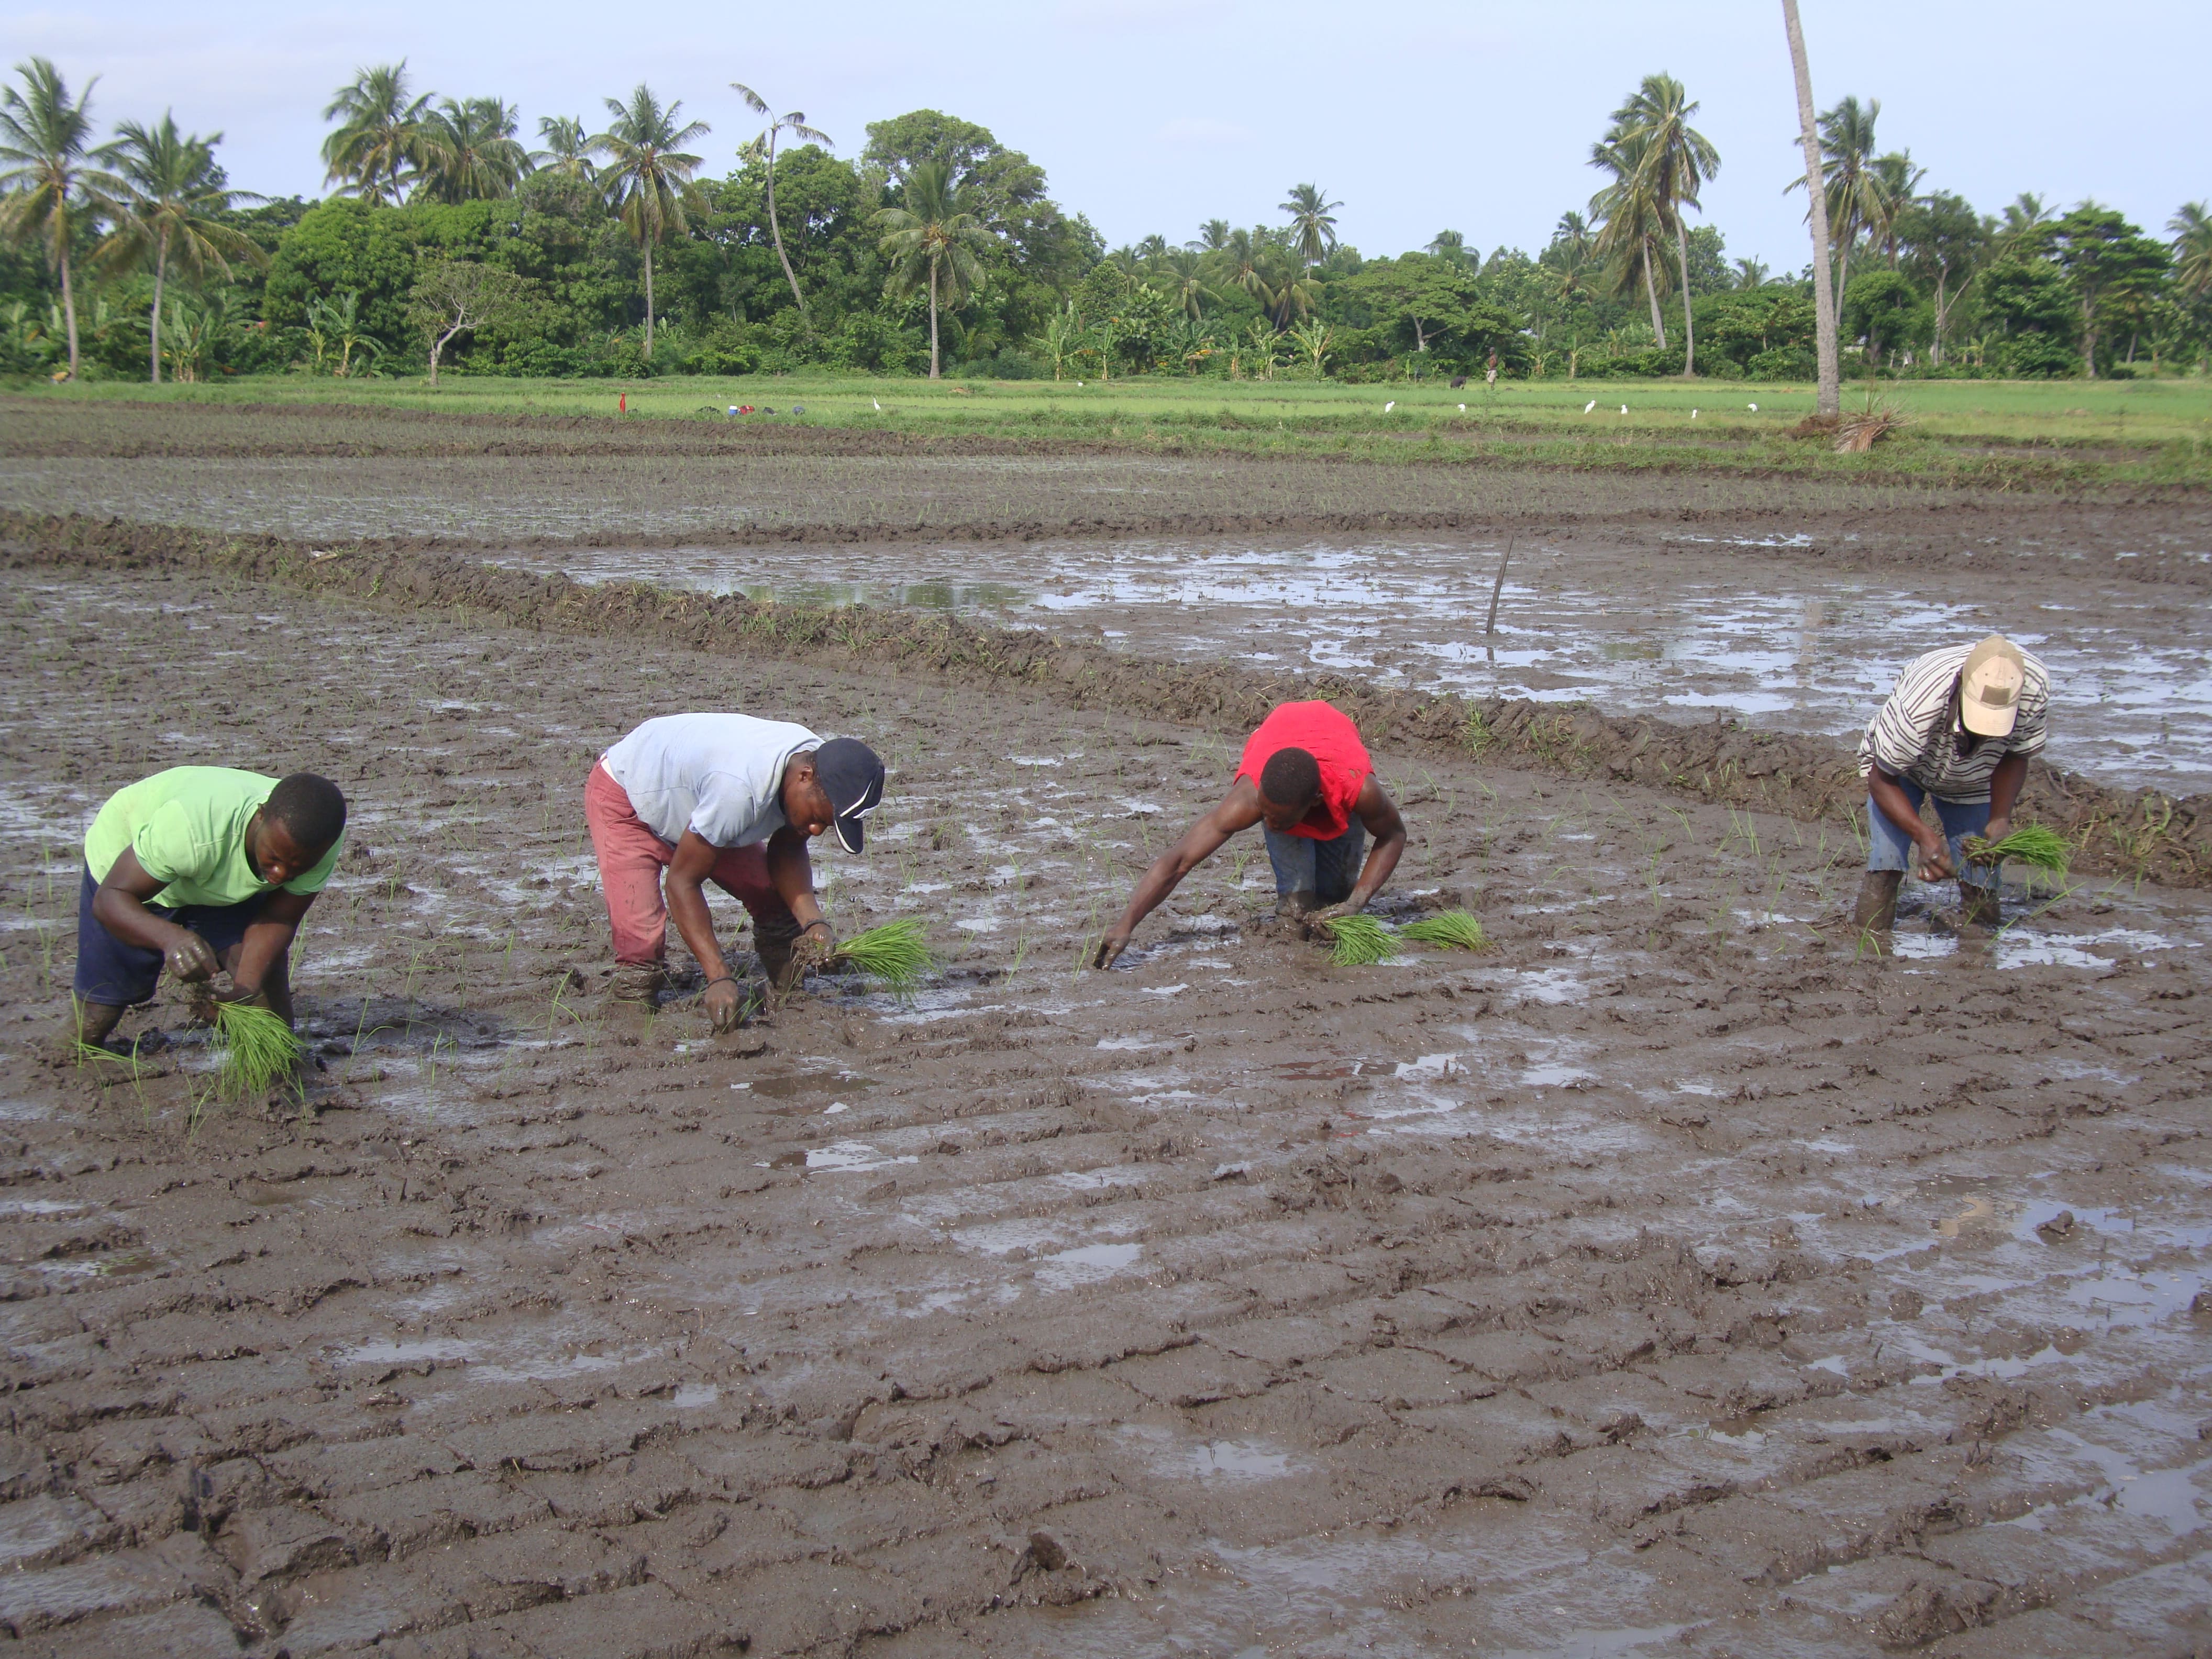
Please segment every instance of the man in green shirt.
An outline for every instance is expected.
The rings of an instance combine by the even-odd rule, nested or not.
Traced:
[[[75,988],[78,1041],[97,1045],[110,1034],[126,1006],[151,1000],[162,967],[180,981],[203,981],[226,969],[234,980],[230,1000],[255,1002],[293,1021],[288,954],[298,926],[335,866],[345,823],[346,801],[335,783],[315,775],[299,772],[280,781],[245,770],[180,766],[119,790],[104,804],[86,836]]]

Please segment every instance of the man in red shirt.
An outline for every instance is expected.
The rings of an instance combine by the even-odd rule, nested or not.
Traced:
[[[1279,895],[1278,914],[1315,923],[1362,909],[1393,872],[1406,843],[1406,830],[1398,809],[1380,785],[1353,721],[1324,701],[1279,704],[1248,740],[1229,793],[1146,870],[1121,919],[1103,936],[1092,965],[1107,969],[1125,949],[1136,925],[1170,895],[1182,879],[1235,834],[1261,823]],[[1371,833],[1375,843],[1362,864],[1362,846]]]

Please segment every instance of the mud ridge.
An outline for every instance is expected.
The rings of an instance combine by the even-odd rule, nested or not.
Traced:
[[[1250,729],[1279,701],[1325,697],[1353,715],[1372,741],[1425,756],[1502,759],[1571,779],[1632,782],[1717,804],[1770,811],[1803,820],[1845,817],[1865,799],[1851,749],[1831,742],[1749,729],[1722,716],[1700,726],[1607,716],[1585,706],[1392,690],[1337,674],[1269,674],[1222,664],[1174,664],[1129,659],[1097,644],[902,610],[814,607],[669,591],[639,583],[580,584],[562,574],[535,575],[461,556],[364,546],[320,550],[270,536],[220,537],[170,526],[0,514],[0,556],[7,564],[210,570],[415,610],[470,609],[535,631],[636,638],[713,653],[894,664],[956,684],[1018,684],[1068,705],[1194,724],[1232,733]],[[2057,829],[2077,844],[2075,867],[2085,873],[2135,875],[2182,887],[2212,884],[2212,797],[2115,788],[2038,763],[2021,797],[2023,815]]]

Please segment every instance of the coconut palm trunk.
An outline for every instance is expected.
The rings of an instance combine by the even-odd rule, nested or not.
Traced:
[[[775,132],[771,129],[768,150],[766,198],[773,239],[779,259],[804,325],[811,331],[811,319],[782,240],[776,205],[775,177]]]
[[[1816,317],[1817,382],[1816,410],[1828,416],[1840,414],[1840,380],[1835,289],[1831,284],[1829,265],[1829,230],[1820,141],[1808,64],[1796,0],[1781,0],[1792,62],[1804,155],[1814,258],[1813,264]]]
[[[1643,246],[1642,257],[1643,270],[1656,344],[1659,349],[1665,350],[1667,344],[1662,313],[1656,294],[1650,242],[1647,238]]]
[[[933,253],[930,260],[929,294],[931,355],[930,378],[933,380],[940,378],[938,288],[939,261]]]
[[[653,356],[655,313],[654,307],[653,268],[652,246],[649,240],[643,247],[643,281],[646,310],[643,355],[644,360],[649,362]]]
[[[150,383],[159,385],[161,380],[161,331],[163,294],[170,234],[165,227],[159,240],[156,256],[150,331]]]
[[[1694,337],[1686,227],[1679,211],[1674,215],[1684,310],[1684,329],[1686,349],[1684,378],[1694,377]]]

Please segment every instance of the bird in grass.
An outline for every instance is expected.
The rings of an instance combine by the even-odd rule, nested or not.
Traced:
[[[1693,421],[1698,417],[1698,409],[1693,408],[1691,411],[1691,417]]]
[[[1759,406],[1755,402],[1748,404],[1747,407],[1751,412],[1757,412]]]
[[[1386,401],[1384,413],[1391,412],[1395,408],[1395,400]]]
[[[882,409],[879,400],[872,398],[872,403],[876,412],[881,412]]]
[[[1591,399],[1586,405],[1583,412],[1587,415],[1595,410],[1595,399]]]
[[[1466,412],[1467,405],[1463,403],[1457,405],[1459,412]]]
[[[1628,409],[1627,405],[1624,404],[1620,406],[1620,414],[1625,416],[1628,412]]]

